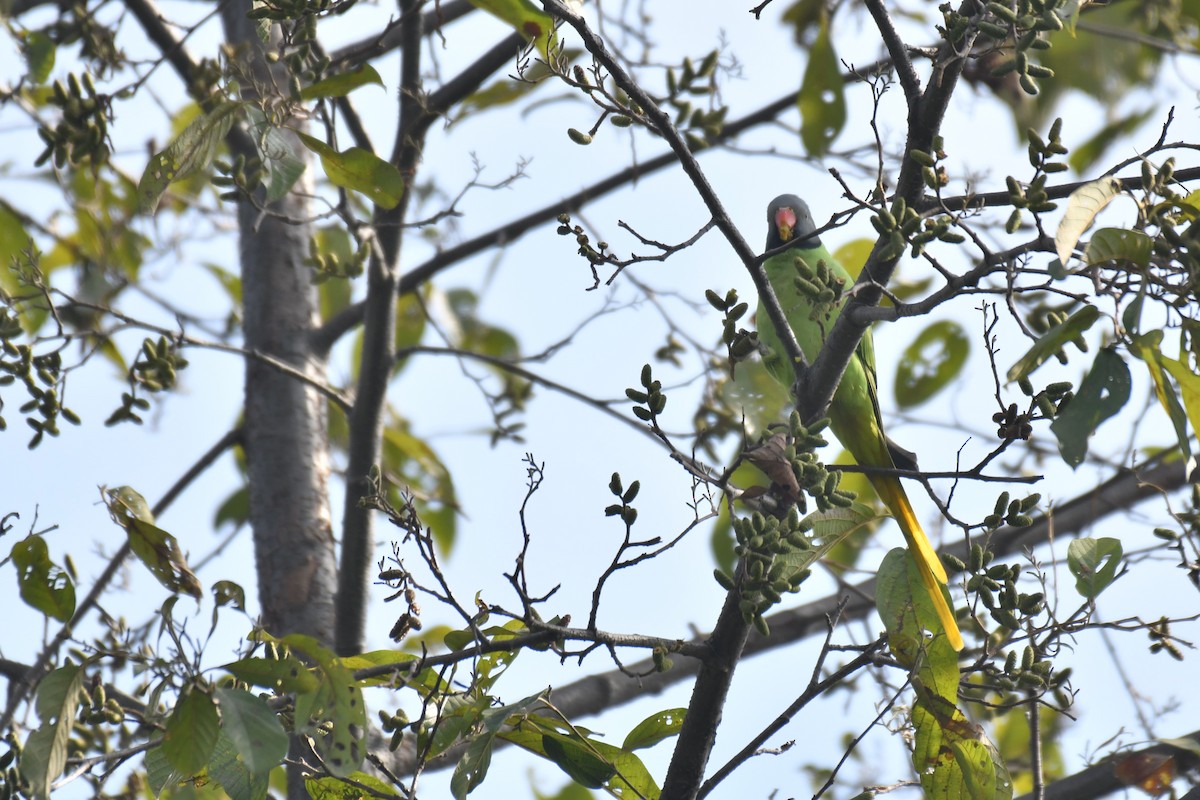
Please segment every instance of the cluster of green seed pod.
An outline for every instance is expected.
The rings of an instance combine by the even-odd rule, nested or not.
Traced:
[[[1052,306],[1043,303],[1039,303],[1030,310],[1026,317],[1027,326],[1035,333],[1042,336],[1070,319],[1072,303],[1056,306]],[[1089,346],[1081,330],[1068,341],[1081,353],[1089,352]],[[1065,349],[1061,348],[1053,354],[1060,364],[1067,364],[1069,360],[1068,355]]]
[[[1153,195],[1173,200],[1177,195],[1173,188],[1175,165],[1175,157],[1169,157],[1158,170],[1153,167],[1148,160],[1143,160],[1141,166],[1142,185],[1145,190]]]
[[[909,158],[921,166],[922,174],[922,179],[927,188],[936,193],[948,184],[949,180],[948,172],[942,162],[946,157],[943,147],[943,137],[939,135],[934,138],[932,145],[932,151],[926,151],[919,148],[914,148],[908,152]]]
[[[407,714],[403,708],[397,708],[394,712],[389,713],[380,708],[378,714],[381,728],[384,732],[392,734],[388,747],[390,751],[395,752],[403,740],[404,732],[411,724]]]
[[[885,259],[898,258],[904,252],[910,241],[922,233],[922,219],[918,213],[908,205],[902,197],[896,197],[890,208],[881,208],[870,219],[872,225],[881,236],[887,236],[889,240],[881,253]]]
[[[992,419],[997,425],[997,437],[1006,442],[1017,440],[1028,440],[1032,434],[1031,416],[1029,412],[1020,412],[1015,402],[1011,404],[1001,412],[997,412],[992,415]]]
[[[1069,169],[1068,164],[1059,159],[1069,151],[1061,141],[1062,118],[1057,118],[1051,126],[1048,138],[1044,138],[1032,128],[1027,129],[1028,155],[1031,166],[1035,168],[1035,174],[1028,186],[1024,186],[1012,176],[1006,177],[1010,203],[1014,209],[1006,223],[1005,230],[1010,234],[1015,232],[1021,223],[1024,209],[1028,209],[1035,215],[1054,211],[1058,205],[1051,201],[1046,187],[1048,175]]]
[[[630,388],[626,388],[626,396],[636,404],[632,409],[633,414],[641,420],[657,426],[657,417],[664,411],[667,398],[662,391],[662,385],[661,381],[653,379],[651,364],[644,364],[640,376],[641,390]]]
[[[34,432],[28,445],[30,449],[38,446],[46,434],[56,438],[60,433],[58,422],[59,416],[75,426],[82,422],[76,413],[61,403],[58,387],[62,379],[62,358],[60,349],[36,355],[31,346],[17,341],[23,333],[20,323],[5,309],[0,311],[0,381],[0,387],[11,385],[20,379],[30,398],[18,409]],[[7,429],[7,421],[0,415],[0,431]],[[4,403],[0,399],[0,410]]]
[[[219,194],[220,199],[228,201],[236,201],[251,193],[261,185],[265,177],[265,169],[260,159],[256,155],[249,158],[239,154],[232,164],[221,159],[214,159],[213,164],[217,174],[212,177],[212,185],[226,190]]]
[[[1169,628],[1169,622],[1166,616],[1148,626],[1148,632],[1151,642],[1149,649],[1150,653],[1155,654],[1161,652],[1166,652],[1178,661],[1182,661],[1184,657],[1180,649],[1175,643]]]
[[[132,367],[132,376],[142,386],[153,393],[169,389],[175,386],[177,379],[177,372],[188,365],[188,361],[180,355],[175,344],[164,335],[155,340],[148,338],[144,340],[139,358]]]
[[[309,256],[304,263],[313,269],[312,282],[318,285],[332,279],[350,279],[358,277],[363,273],[371,252],[370,242],[364,238],[348,261],[344,261],[336,252],[321,252],[317,236],[310,238],[310,249]]]
[[[98,93],[91,75],[85,72],[81,78],[72,73],[67,76],[66,84],[60,80],[54,82],[50,102],[61,110],[61,117],[53,128],[42,126],[36,131],[46,146],[34,164],[40,166],[53,159],[55,167],[60,169],[68,165],[77,166],[88,160],[95,168],[108,162],[110,153],[107,128],[111,112],[109,98]]]
[[[995,504],[993,513],[984,518],[983,525],[989,531],[997,529],[1004,523],[1013,527],[1027,527],[1033,523],[1032,517],[1028,516],[1028,512],[1034,509],[1041,500],[1041,494],[1035,493],[1020,499],[1010,499],[1010,493],[1006,491],[1000,494]]]
[[[1017,73],[1019,85],[1027,94],[1036,95],[1039,91],[1038,79],[1053,78],[1054,70],[1035,62],[1031,56],[1035,51],[1048,49],[1052,46],[1046,35],[1063,29],[1064,23],[1059,11],[1067,0],[1017,0],[1013,2],[997,2],[993,0],[984,7],[984,12],[976,18],[974,23],[981,39],[991,40],[1001,45],[1012,41],[1013,56],[992,69],[992,76],[998,78],[1013,73]]]
[[[972,575],[968,580],[968,592],[975,594],[997,624],[1011,631],[1021,630],[1025,620],[1040,614],[1045,608],[1045,595],[1041,592],[1024,593],[1018,590],[1018,583],[1023,571],[1019,564],[993,564],[994,553],[975,542],[970,550],[968,563],[955,565],[964,568]],[[1019,520],[1024,513],[1018,510],[1013,516]]]
[[[612,256],[605,252],[608,248],[608,243],[604,241],[599,242],[594,248],[590,242],[590,238],[579,225],[573,225],[569,213],[564,212],[557,216],[558,225],[556,232],[563,236],[574,236],[579,247],[577,252],[587,260],[593,266],[610,261]]]
[[[736,364],[748,358],[759,349],[759,340],[756,332],[737,327],[737,323],[749,310],[748,303],[740,301],[736,289],[729,289],[724,297],[710,289],[705,291],[706,300],[713,308],[723,314],[722,327],[722,341],[727,347],[731,363]]]
[[[87,725],[112,724],[120,724],[124,719],[124,709],[116,698],[108,697],[103,682],[97,681],[90,693],[85,687],[84,691],[86,702],[80,704],[79,713],[79,721]]]
[[[9,749],[0,758],[0,800],[11,800],[17,797],[29,797],[28,787],[21,777],[17,758],[20,753],[21,747],[19,740],[11,730],[4,740]]]
[[[812,526],[810,522],[800,519],[798,507],[792,506],[784,520],[756,512],[749,516],[734,519],[733,526],[736,539],[735,552],[742,560],[740,582],[718,567],[713,576],[724,589],[739,592],[739,608],[745,621],[753,625],[764,636],[769,635],[769,627],[764,616],[786,593],[796,592],[812,570],[807,566],[800,566],[800,560],[787,558],[813,549],[811,539],[806,535]]]
[[[127,420],[141,426],[144,420],[137,411],[147,411],[150,407],[150,402],[129,392],[123,392],[121,398],[121,405],[106,419],[105,424],[109,428]]]
[[[696,152],[705,148],[721,133],[728,110],[727,105],[711,109],[695,107],[690,97],[713,97],[717,90],[715,75],[719,51],[713,50],[704,57],[697,66],[690,58],[684,58],[678,72],[672,67],[666,70],[666,81],[667,95],[664,99],[675,111],[674,125],[681,131],[690,150]]]
[[[823,418],[805,427],[798,412],[793,411],[789,418],[789,443],[784,447],[783,456],[789,463],[800,490],[813,498],[819,512],[825,512],[837,508],[848,508],[857,496],[840,488],[841,470],[829,470],[818,458],[817,451],[828,444],[822,434],[829,424],[829,418]]]
[[[1069,685],[1072,670],[1068,668],[1055,672],[1051,660],[1041,657],[1034,647],[1028,645],[1018,650],[1014,649],[1005,654],[1003,662],[988,662],[982,666],[987,679],[981,684],[964,684],[963,691],[974,699],[986,701],[985,705],[999,709],[1008,708],[1028,700],[1031,695],[1040,697],[1048,693],[1052,694],[1059,710],[1065,710],[1074,704],[1074,697]]]
[[[796,257],[793,261],[793,267],[796,273],[793,282],[797,292],[812,303],[813,308],[809,315],[811,319],[829,319],[841,304],[846,287],[844,278],[837,275],[831,270],[824,259],[818,260],[815,265],[809,265],[802,257]]]
[[[1033,402],[1041,413],[1043,418],[1050,419],[1056,417],[1063,412],[1074,397],[1073,384],[1068,381],[1053,382],[1035,394],[1028,378],[1023,378],[1018,382],[1022,391],[1033,398]]]
[[[619,473],[614,472],[611,477],[609,485],[610,492],[619,499],[619,503],[611,504],[605,508],[605,516],[619,516],[626,526],[631,526],[637,521],[637,509],[633,507],[632,503],[639,493],[640,489],[640,482],[636,480],[631,483],[628,488],[624,487]]]
[[[1184,278],[1183,282],[1172,286],[1171,290],[1175,296],[1172,304],[1179,308],[1185,307],[1200,290],[1200,226],[1193,224],[1194,207],[1175,190],[1175,159],[1169,157],[1157,170],[1147,161],[1141,162],[1142,182],[1148,197],[1162,198],[1160,202],[1147,202],[1143,204],[1147,223],[1158,227],[1158,234],[1153,241],[1153,250],[1157,256],[1167,262],[1177,262],[1182,269],[1178,271]]]

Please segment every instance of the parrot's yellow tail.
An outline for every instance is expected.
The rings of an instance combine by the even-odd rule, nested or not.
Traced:
[[[935,550],[925,534],[898,479],[890,476],[870,476],[870,480],[884,504],[893,512],[915,561],[923,583],[950,642],[955,651],[963,650],[964,641],[952,611],[947,601],[944,587],[948,582],[948,576]]]

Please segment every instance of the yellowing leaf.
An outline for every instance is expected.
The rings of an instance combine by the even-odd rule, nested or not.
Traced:
[[[1200,430],[1200,377],[1183,362],[1160,355],[1159,360],[1162,365],[1171,375],[1179,385],[1184,407],[1194,432]]]
[[[362,193],[379,206],[389,209],[397,206],[404,192],[404,181],[399,171],[395,166],[363,148],[355,147],[339,152],[323,141],[303,133],[297,134],[307,148],[318,155],[329,180],[336,186]]]
[[[553,37],[554,20],[530,0],[469,0],[474,6],[490,13],[510,25],[529,41],[535,41],[539,52],[544,58],[547,54],[547,49]]]
[[[1120,192],[1121,183],[1113,177],[1105,177],[1086,184],[1077,189],[1069,196],[1065,213],[1058,227],[1055,238],[1056,250],[1061,264],[1065,267],[1083,233],[1090,227],[1098,214]]]
[[[370,84],[384,85],[383,81],[376,70],[369,64],[363,64],[356,69],[331,76],[303,88],[300,95],[303,100],[310,100],[323,97],[332,97],[345,96],[355,89]]]

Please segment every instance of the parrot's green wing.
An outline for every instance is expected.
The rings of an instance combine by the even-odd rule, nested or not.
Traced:
[[[798,343],[809,363],[815,360],[845,301],[844,291],[854,284],[849,274],[815,236],[815,226],[806,205],[794,196],[786,195],[776,199],[769,208],[768,252],[794,241],[795,245],[766,259],[763,268]],[[863,337],[838,386],[828,411],[833,432],[861,466],[893,469],[903,459],[905,468],[912,466],[911,454],[890,444],[883,431],[878,395],[873,342],[869,331]],[[869,474],[868,478],[897,521],[954,650],[962,650],[963,640],[943,590],[948,575],[922,528],[898,478],[893,475]],[[779,336],[759,302],[759,338],[769,351],[765,357],[769,371],[789,388],[795,379]]]

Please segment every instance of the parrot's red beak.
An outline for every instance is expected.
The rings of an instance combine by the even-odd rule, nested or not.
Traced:
[[[781,241],[786,242],[791,241],[797,221],[796,212],[791,207],[783,206],[775,213],[775,224]]]

